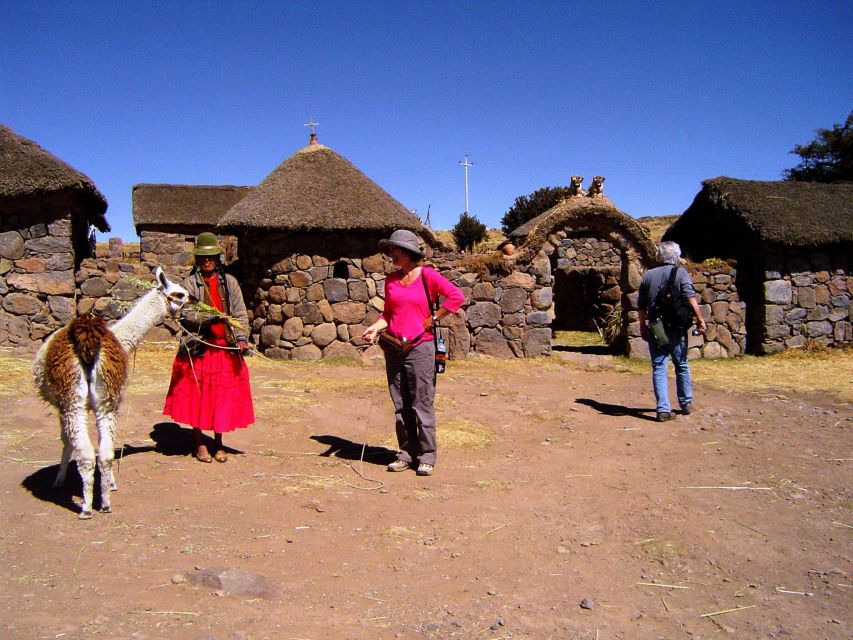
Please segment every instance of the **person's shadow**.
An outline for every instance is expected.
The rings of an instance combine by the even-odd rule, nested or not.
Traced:
[[[75,497],[82,499],[82,480],[77,470],[76,461],[70,460],[68,467],[64,486],[54,488],[53,484],[59,469],[59,463],[38,470],[28,476],[21,482],[21,486],[30,492],[32,496],[44,502],[49,502],[78,514],[81,508],[74,501]],[[149,445],[143,446],[126,445],[115,449],[114,454],[115,458],[113,469],[114,476],[117,470],[116,466],[120,459],[133,455],[153,451],[154,447]],[[94,483],[93,508],[98,510],[100,506],[100,474],[96,466]]]
[[[656,421],[656,411],[654,408],[646,409],[648,408],[629,407],[622,405],[606,403],[588,398],[577,398],[575,402],[592,408],[605,415],[616,417],[623,416],[629,416],[645,420]]]
[[[371,464],[385,466],[396,460],[396,451],[378,446],[366,446],[334,435],[311,435],[310,439],[327,446],[326,450],[318,455],[327,457],[333,456],[348,460],[363,460]]]
[[[192,456],[196,450],[193,431],[190,427],[183,427],[177,423],[169,421],[155,424],[149,437],[156,443],[152,450],[165,456]],[[230,454],[243,454],[244,452],[224,444],[222,449]],[[209,448],[213,447],[214,440],[205,433],[204,437],[205,443]]]

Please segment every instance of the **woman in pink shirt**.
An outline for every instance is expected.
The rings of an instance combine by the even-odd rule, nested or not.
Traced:
[[[419,247],[417,235],[407,230],[397,230],[387,239],[380,241],[379,249],[387,254],[398,269],[387,276],[385,283],[385,307],[378,320],[364,331],[363,340],[374,343],[378,333],[386,329],[394,336],[414,345],[404,356],[385,351],[386,369],[389,391],[395,410],[395,425],[399,448],[397,460],[388,465],[388,471],[397,472],[416,467],[419,476],[432,476],[436,460],[436,432],[434,408],[435,386],[435,352],[433,328],[437,320],[456,312],[465,300],[462,292],[434,269],[420,265],[424,256]],[[433,315],[432,304],[440,296],[445,297],[444,303]]]

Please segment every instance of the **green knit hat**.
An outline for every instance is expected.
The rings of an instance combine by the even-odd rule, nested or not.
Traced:
[[[196,237],[194,247],[194,256],[203,256],[220,255],[222,251],[218,244],[217,239],[215,234],[211,232],[203,232]]]

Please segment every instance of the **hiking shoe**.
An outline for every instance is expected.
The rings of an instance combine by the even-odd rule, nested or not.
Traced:
[[[434,470],[434,466],[430,464],[425,463],[421,463],[418,467],[416,473],[419,476],[431,476]]]
[[[693,407],[692,403],[686,403],[688,404],[682,406],[681,409],[681,413],[684,415],[690,415],[693,411]]]
[[[411,466],[409,462],[399,459],[387,465],[387,471],[392,472],[401,472],[407,470]]]
[[[674,417],[672,413],[670,412],[660,412],[658,413],[657,414],[657,421],[660,422],[665,422],[673,419]]]

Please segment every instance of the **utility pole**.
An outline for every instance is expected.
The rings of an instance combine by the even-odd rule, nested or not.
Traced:
[[[465,208],[464,213],[467,214],[469,210],[468,193],[468,168],[474,166],[472,162],[471,164],[466,153],[464,161],[459,161],[459,164],[464,168],[465,176]]]

